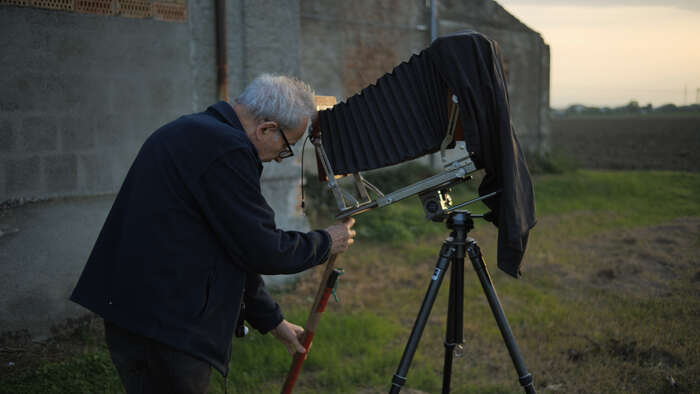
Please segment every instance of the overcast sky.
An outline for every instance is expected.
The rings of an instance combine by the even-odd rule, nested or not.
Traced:
[[[575,103],[617,106],[634,99],[643,105],[650,103],[656,106],[671,102],[678,105],[695,103],[700,85],[700,0],[621,0],[615,1],[589,0],[496,0],[524,23],[542,35],[551,52],[551,91],[550,102],[553,107],[562,107]]]
[[[604,7],[608,8],[612,7],[629,6],[652,6],[673,7],[690,10],[700,11],[700,1],[696,0],[607,0],[510,0],[498,1],[497,2],[503,5],[546,5],[569,6]]]

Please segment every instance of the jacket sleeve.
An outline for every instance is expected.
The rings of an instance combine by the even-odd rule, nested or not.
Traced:
[[[216,159],[202,175],[195,192],[203,215],[234,262],[249,272],[268,275],[297,273],[322,263],[329,257],[331,240],[330,235],[324,230],[317,230],[306,233],[295,231],[283,231],[276,228],[273,211],[263,197],[260,187],[260,171],[257,159],[251,149],[241,148],[229,152]]]
[[[244,319],[249,322],[252,327],[264,334],[276,327],[284,318],[281,312],[281,308],[273,299],[266,290],[264,281],[260,275],[252,274],[247,277],[245,288],[244,296],[245,314]]]

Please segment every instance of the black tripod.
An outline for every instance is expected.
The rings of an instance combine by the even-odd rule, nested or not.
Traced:
[[[451,234],[443,244],[428,289],[397,370],[393,377],[390,393],[398,393],[406,381],[407,374],[444,276],[449,264],[452,263],[445,345],[445,355],[443,373],[443,393],[449,393],[450,386],[453,355],[456,349],[461,349],[463,341],[463,303],[464,281],[464,257],[468,255],[480,281],[519,377],[519,381],[527,394],[535,393],[532,376],[527,370],[497,296],[479,247],[473,239],[467,238],[467,234],[473,227],[473,216],[467,211],[455,211],[433,215],[432,220],[442,221],[447,218],[446,226],[451,230]]]

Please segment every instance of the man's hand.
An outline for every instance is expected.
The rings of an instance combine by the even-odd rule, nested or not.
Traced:
[[[300,341],[303,339],[304,328],[284,320],[276,327],[270,331],[274,337],[284,343],[287,348],[289,353],[293,356],[295,352],[304,353],[306,352]]]
[[[332,242],[330,254],[337,254],[347,250],[349,246],[353,244],[356,233],[352,228],[355,222],[355,218],[347,218],[343,223],[330,226],[326,229],[330,234]]]

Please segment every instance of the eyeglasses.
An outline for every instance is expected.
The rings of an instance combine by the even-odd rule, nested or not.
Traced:
[[[280,152],[278,156],[282,159],[286,158],[291,157],[294,155],[292,148],[287,139],[284,133],[282,128],[278,126],[278,129],[286,145],[286,149]]]

